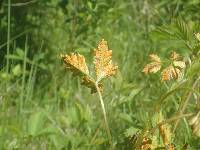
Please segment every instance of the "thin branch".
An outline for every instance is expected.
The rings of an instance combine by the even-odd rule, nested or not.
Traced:
[[[11,54],[10,53],[10,43],[8,43],[9,40],[10,42],[10,32],[11,26],[10,28],[11,14],[11,6],[10,8],[11,4],[11,0],[8,0],[8,11],[7,24],[8,22],[7,28],[7,55]],[[8,74],[9,70],[9,62],[10,64],[8,57],[6,60],[6,71]]]
[[[14,40],[29,32],[30,30],[31,29],[27,30],[17,35],[12,38],[9,39],[9,41],[7,41],[4,43],[0,45],[0,50],[5,46],[9,44]]]
[[[187,114],[183,114],[170,118],[166,120],[162,121],[159,123],[154,127],[150,130],[149,131],[150,134],[154,133],[157,128],[159,128],[159,127],[171,122],[175,121],[182,118],[189,117],[194,115],[194,113],[191,113]]]
[[[179,112],[178,114],[181,115],[183,114],[186,108],[191,96],[193,92],[193,91],[197,85],[199,80],[200,80],[200,75],[195,81],[192,86],[192,90],[189,92],[187,97],[184,103],[183,102],[183,107],[182,108]],[[179,123],[180,119],[178,119],[175,124],[174,127],[173,133],[175,131]]]
[[[109,141],[110,145],[111,145],[111,149],[114,150],[114,146],[112,142],[112,138],[109,126],[108,124],[106,112],[104,103],[100,90],[98,86],[98,82],[95,82],[95,84],[99,97],[102,109],[103,113],[104,120],[105,122],[105,126]]]
[[[96,130],[95,133],[92,138],[90,142],[91,146],[93,144],[98,134],[103,123],[103,119],[100,124]]]
[[[37,0],[33,0],[31,1],[22,3],[18,3],[12,4],[9,6],[16,7],[23,6],[35,3],[36,1],[37,3]],[[8,6],[8,4],[5,4],[5,6]]]

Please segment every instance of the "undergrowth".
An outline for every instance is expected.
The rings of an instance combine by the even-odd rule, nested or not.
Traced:
[[[170,0],[152,1],[130,0],[126,1],[102,0],[98,1],[92,0],[57,1],[53,0],[47,1],[40,1],[34,0],[26,2],[8,0],[0,2],[0,115],[0,149],[65,149],[69,150],[86,149],[120,149],[129,150],[167,149],[196,150],[200,149],[200,56],[200,50],[199,1]]]

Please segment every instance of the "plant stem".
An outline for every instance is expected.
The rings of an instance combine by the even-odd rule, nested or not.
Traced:
[[[8,20],[7,24],[8,22],[7,31],[7,56],[8,56],[10,52],[10,42],[9,44],[10,38],[10,22],[11,10],[10,6],[11,8],[10,4],[11,6],[11,0],[8,0]],[[9,70],[9,58],[7,57],[6,64],[6,71],[8,74]]]
[[[200,75],[195,81],[192,86],[192,90],[190,90],[187,97],[186,98],[185,102],[183,103],[182,110],[181,108],[178,114],[181,115],[183,114],[189,101],[192,94],[194,90],[197,85],[197,84],[200,79]],[[178,119],[175,124],[174,127],[173,131],[174,133],[179,123],[180,119]]]
[[[112,138],[109,126],[108,124],[106,112],[104,103],[100,90],[98,86],[98,82],[95,82],[95,87],[96,85],[97,92],[99,96],[99,98],[101,105],[103,113],[105,123],[106,131],[108,136],[109,142],[111,146],[111,149],[113,150],[114,148],[114,146],[112,142]]]
[[[7,106],[7,102],[8,103],[6,98],[5,97],[5,101],[3,97],[3,101],[2,99],[3,102],[2,105],[3,103],[2,107],[3,113],[5,117],[3,117],[4,122],[2,125],[2,130],[1,134],[2,132],[1,136],[2,138],[0,140],[0,149],[3,149],[3,147],[6,137],[5,139],[6,135],[6,132],[7,128],[6,128],[8,125],[8,119],[5,118],[7,118],[6,114],[7,114],[6,110]],[[8,0],[8,4],[7,17],[7,48],[6,55],[8,56],[10,52],[10,42],[9,44],[10,38],[10,18],[11,14],[10,16],[11,7],[10,9],[11,0]],[[9,71],[9,59],[7,56],[6,61],[6,72],[8,75]],[[8,89],[8,85],[6,81],[5,87],[5,91],[6,93]]]
[[[24,102],[25,90],[25,84],[26,70],[27,57],[28,45],[28,35],[26,35],[25,49],[23,61],[23,68],[22,81],[21,85],[22,89],[21,87],[20,103],[20,108],[19,112],[21,113],[23,109]]]
[[[181,118],[189,117],[193,115],[194,115],[194,113],[191,113],[187,114],[183,114],[170,118],[166,120],[162,121],[159,123],[154,127],[150,130],[149,131],[150,134],[155,132],[155,130],[161,126],[166,124],[177,120]]]
[[[94,142],[99,132],[102,125],[103,125],[103,121],[101,121],[100,125],[98,127],[95,132],[95,133],[90,142],[90,144],[91,146]]]

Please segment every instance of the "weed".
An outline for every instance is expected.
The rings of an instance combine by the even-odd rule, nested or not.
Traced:
[[[114,66],[111,59],[112,57],[112,50],[108,50],[107,40],[106,42],[103,38],[99,43],[96,50],[95,48],[93,53],[94,57],[94,64],[96,79],[93,79],[90,74],[87,66],[85,60],[84,56],[78,54],[62,55],[61,56],[66,66],[66,69],[69,69],[73,74],[73,76],[80,76],[82,79],[82,85],[83,85],[91,89],[91,93],[95,93],[96,92],[98,93],[102,109],[107,132],[108,136],[112,149],[114,148],[108,123],[107,118],[106,112],[103,99],[102,97],[103,87],[102,80],[107,78],[116,74],[116,71],[118,67],[115,65]]]

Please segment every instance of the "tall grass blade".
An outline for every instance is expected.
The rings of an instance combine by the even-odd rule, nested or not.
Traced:
[[[28,44],[28,35],[26,35],[25,48],[24,58],[23,65],[23,70],[22,79],[21,90],[20,105],[20,114],[22,112],[23,108],[24,99],[25,87],[25,82],[26,72],[26,68],[27,60],[26,62],[27,58]]]
[[[8,15],[7,18],[8,18],[7,22],[8,20],[7,31],[7,55],[11,54],[10,53],[10,42],[9,44],[10,38],[10,25],[11,11],[11,5],[10,7],[11,3],[11,0],[8,0],[8,13],[7,11]],[[6,70],[8,74],[9,71],[9,60],[7,57],[6,62]]]

